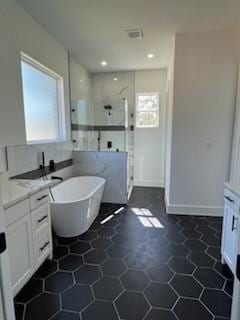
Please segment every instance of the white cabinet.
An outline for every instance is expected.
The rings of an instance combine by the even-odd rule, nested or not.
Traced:
[[[34,271],[34,265],[33,246],[32,237],[31,218],[30,214],[28,214],[7,228],[7,243],[10,261],[11,276],[12,282],[12,286],[13,294],[15,295],[31,277]]]
[[[229,190],[225,190],[224,218],[223,222],[222,241],[221,251],[222,257],[222,262],[227,264],[233,273],[235,273],[236,267],[237,248],[238,240],[238,232],[240,229],[240,225],[239,220],[240,216],[239,211],[240,198],[239,198]]]
[[[6,237],[10,262],[12,288],[14,296],[21,290],[34,273],[47,258],[52,256],[52,245],[51,222],[49,200],[47,191],[44,190],[37,193],[17,204],[5,210],[5,215],[7,227],[7,237]]]

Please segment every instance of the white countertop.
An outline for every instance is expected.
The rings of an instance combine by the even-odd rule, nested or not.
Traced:
[[[240,197],[240,183],[235,183],[227,182],[223,185],[230,190],[238,196]]]
[[[9,180],[5,183],[1,185],[2,193],[2,201],[4,209],[6,209],[15,204],[23,200],[40,191],[41,190],[48,188],[50,186],[56,185],[60,181],[44,180],[40,179],[34,180],[29,180],[16,179],[12,180]]]

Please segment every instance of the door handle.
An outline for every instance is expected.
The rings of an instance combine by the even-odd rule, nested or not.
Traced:
[[[237,226],[235,224],[236,221],[238,221],[238,217],[237,219],[235,216],[233,216],[232,221],[232,231],[237,230]]]
[[[45,243],[40,249],[42,251],[51,243],[49,241]]]
[[[44,198],[48,197],[48,195],[44,195],[36,199],[39,201],[43,200]]]
[[[49,215],[47,215],[43,216],[40,220],[39,218],[38,223],[40,223],[49,217],[47,216]]]
[[[6,248],[6,236],[4,232],[0,233],[0,254],[4,252],[5,252]]]

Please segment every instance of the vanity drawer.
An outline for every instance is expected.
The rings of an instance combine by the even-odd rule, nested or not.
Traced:
[[[50,254],[52,249],[52,242],[50,233],[47,231],[41,235],[36,239],[35,240],[35,250],[34,248],[35,254],[35,268],[37,269],[44,261]]]
[[[5,218],[6,226],[8,226],[14,223],[29,213],[30,211],[29,199],[26,199],[4,210],[4,214]]]
[[[49,194],[48,189],[45,189],[31,196],[30,200],[30,204],[31,210],[35,210],[34,209],[49,201]]]
[[[32,218],[32,222],[33,238],[37,238],[38,237],[43,233],[49,230],[50,226],[50,210],[49,203],[46,203],[31,212]]]
[[[230,190],[226,188],[225,187],[224,194],[224,200],[233,210],[234,208],[234,211],[238,213],[240,208],[240,198],[236,195]]]

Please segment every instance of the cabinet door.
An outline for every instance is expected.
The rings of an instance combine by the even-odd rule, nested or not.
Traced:
[[[15,296],[31,277],[34,271],[34,265],[33,244],[31,222],[31,218],[30,214],[29,214],[22,218],[7,228],[7,243],[10,262],[12,286],[13,293]]]
[[[237,248],[237,235],[238,221],[237,214],[229,205],[225,204],[224,211],[224,221],[223,230],[224,236],[223,234],[222,253],[225,261],[233,273],[235,273],[236,258]]]

